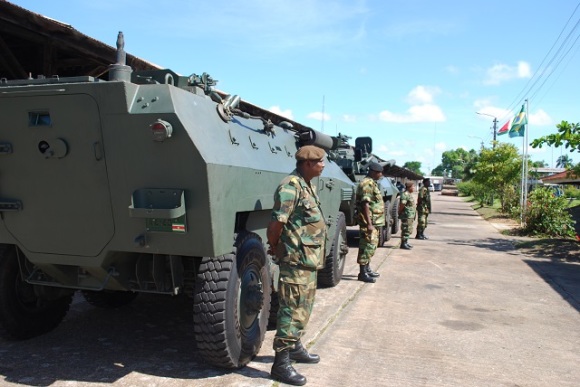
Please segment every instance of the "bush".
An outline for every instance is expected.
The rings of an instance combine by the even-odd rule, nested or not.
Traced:
[[[576,188],[572,186],[565,186],[564,191],[564,196],[571,198],[580,199],[580,189]]]
[[[552,237],[575,237],[574,221],[571,215],[567,210],[568,200],[563,197],[555,197],[552,191],[546,188],[539,188],[530,193],[525,214],[525,226],[524,231],[532,235],[540,235]]]

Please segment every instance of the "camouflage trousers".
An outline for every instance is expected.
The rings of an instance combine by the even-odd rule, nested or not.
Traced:
[[[428,212],[418,212],[417,232],[417,234],[422,234],[427,227]]]
[[[402,242],[407,241],[409,238],[413,230],[413,226],[414,218],[409,218],[407,219],[401,219],[401,236]]]
[[[311,314],[314,302],[317,283],[317,269],[305,269],[283,263],[281,263],[278,291],[279,309],[277,315],[277,329],[273,343],[273,349],[277,352],[287,349],[292,349],[297,341],[299,341],[308,322]]]
[[[370,231],[365,227],[360,226],[359,231],[360,237],[358,254],[357,261],[358,265],[364,265],[369,264],[371,259],[374,255],[376,251],[378,245],[379,239],[379,228],[377,227],[372,231]]]

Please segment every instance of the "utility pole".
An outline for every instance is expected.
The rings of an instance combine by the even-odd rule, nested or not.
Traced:
[[[497,123],[498,121],[496,117],[492,117],[494,118],[493,123],[493,143],[492,148],[495,149],[496,140],[497,134]]]

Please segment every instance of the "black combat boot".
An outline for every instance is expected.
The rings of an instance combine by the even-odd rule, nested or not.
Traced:
[[[409,245],[406,240],[402,240],[400,247],[400,249],[411,250],[412,248],[413,247]]]
[[[365,270],[368,274],[371,277],[375,278],[380,277],[380,273],[372,271],[371,267],[370,269],[370,264],[366,264],[368,265],[365,265]]]
[[[279,352],[276,352],[275,355],[274,363],[271,370],[271,377],[275,380],[284,383],[299,386],[306,384],[306,378],[295,370],[291,364],[290,359],[290,352],[288,348]]]
[[[415,239],[425,240],[428,239],[421,231],[420,233],[418,232]]]
[[[315,354],[310,354],[304,347],[300,341],[297,341],[294,349],[290,349],[289,354],[290,360],[300,363],[318,363],[320,360],[320,356]]]
[[[361,281],[368,283],[374,283],[376,282],[375,278],[371,277],[367,271],[366,270],[366,265],[360,265],[360,271],[358,276],[358,280]]]

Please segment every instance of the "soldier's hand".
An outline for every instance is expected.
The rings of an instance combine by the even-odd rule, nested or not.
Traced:
[[[374,225],[370,224],[369,224],[367,228],[368,231],[374,231],[375,229]]]

